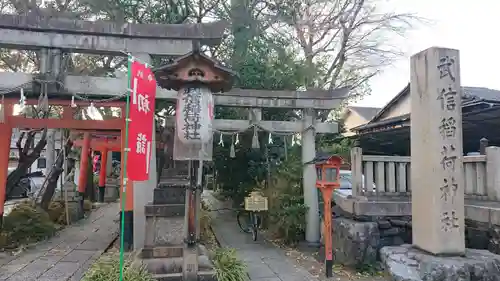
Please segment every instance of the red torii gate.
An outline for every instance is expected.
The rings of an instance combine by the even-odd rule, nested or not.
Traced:
[[[18,100],[13,98],[5,98],[3,102],[4,110],[4,122],[0,124],[0,226],[3,220],[4,204],[6,197],[6,182],[8,174],[8,166],[12,132],[12,128],[18,128],[41,129],[45,128],[56,129],[64,129],[92,131],[99,130],[120,130],[120,145],[119,149],[114,141],[113,146],[108,148],[122,152],[125,145],[125,122],[124,117],[115,117],[105,120],[75,120],[74,117],[77,109],[71,105],[84,106],[88,106],[90,102],[55,99],[49,99],[50,106],[61,106],[63,111],[61,119],[52,118],[44,119],[36,119],[13,115],[13,109]],[[80,204],[83,204],[83,197],[88,176],[87,170],[82,167],[87,167],[88,161],[88,157],[81,157],[80,170],[80,174],[78,188],[81,198]],[[82,155],[88,155],[93,143],[91,141],[90,133],[86,132],[82,141],[76,141],[76,145],[82,146]],[[108,101],[101,103],[95,103],[99,107],[116,107],[125,112],[126,103],[122,101]],[[133,211],[133,196],[126,196],[125,211]],[[127,181],[127,194],[133,194],[133,185],[132,181]],[[38,99],[26,99],[26,105],[38,105]],[[131,224],[131,218],[126,220],[125,226],[132,231],[131,226],[126,225]],[[121,178],[123,179],[123,153],[122,154],[122,171]],[[123,194],[123,181],[121,179],[121,189]]]
[[[122,145],[120,135],[120,130],[116,131],[96,130],[91,131],[82,130],[72,131],[72,134],[79,133],[83,133],[83,139],[76,139],[73,143],[74,146],[83,148],[82,150],[81,161],[85,156],[85,160],[80,164],[86,166],[80,166],[80,176],[84,175],[84,177],[79,177],[79,181],[78,186],[86,186],[87,179],[88,175],[85,176],[88,163],[88,155],[83,155],[84,150],[89,154],[89,150],[94,151],[99,151],[101,154],[101,168],[99,174],[99,186],[98,184],[99,192],[98,201],[102,203],[104,200],[106,180],[108,156],[108,152],[112,151],[121,152],[122,150]]]

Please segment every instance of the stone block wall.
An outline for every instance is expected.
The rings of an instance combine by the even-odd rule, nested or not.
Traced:
[[[372,264],[379,260],[379,251],[382,247],[392,245],[399,245],[407,243],[411,243],[411,229],[405,220],[401,218],[367,218],[359,219],[344,217],[338,217],[333,219],[332,228],[332,235],[334,258],[335,263],[356,267],[366,264]],[[322,246],[319,251],[320,260],[324,260],[324,249]]]
[[[411,217],[354,217],[344,214],[333,219],[332,226],[332,235],[334,258],[335,263],[356,267],[366,264],[372,264],[380,259],[379,253],[381,248],[387,246],[396,246],[412,243]],[[478,249],[486,249],[495,254],[500,254],[500,226],[466,220],[466,231],[465,236],[467,248]],[[324,247],[319,248],[319,260],[324,261]]]
[[[466,219],[466,233],[465,231],[466,246],[467,248],[478,249],[486,249],[495,254],[500,254],[500,226],[495,225],[486,223],[469,220]]]

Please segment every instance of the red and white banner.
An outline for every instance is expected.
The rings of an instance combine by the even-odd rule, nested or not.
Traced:
[[[127,166],[127,176],[128,180],[139,181],[144,181],[149,179],[149,175],[152,151],[154,148],[152,143],[153,133],[153,124],[155,109],[156,87],[156,81],[153,73],[146,65],[136,61],[131,61],[129,72],[130,85],[129,112],[128,145],[130,149],[128,153]]]

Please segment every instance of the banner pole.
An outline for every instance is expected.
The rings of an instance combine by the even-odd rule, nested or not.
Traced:
[[[122,175],[123,175],[123,182],[122,180],[123,187],[121,205],[121,219],[120,242],[120,265],[119,281],[123,281],[124,271],[124,243],[125,215],[125,211],[127,192],[127,184],[128,180],[127,165],[129,146],[129,124],[130,120],[129,118],[130,110],[130,106],[131,72],[132,62],[134,58],[128,53],[128,85],[126,99],[126,104],[125,127],[125,146],[123,150],[124,155],[123,159],[124,159]]]

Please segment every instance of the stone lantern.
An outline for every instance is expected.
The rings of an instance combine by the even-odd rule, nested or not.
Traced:
[[[200,51],[199,44],[195,43],[191,52],[176,59],[171,63],[160,67],[154,70],[158,85],[164,89],[177,91],[176,121],[174,138],[173,160],[190,161],[190,183],[186,195],[186,207],[185,222],[187,226],[185,241],[183,271],[183,280],[198,280],[198,259],[197,241],[199,237],[199,223],[198,218],[201,196],[203,166],[202,161],[212,161],[212,140],[213,136],[212,123],[214,116],[214,102],[213,93],[229,91],[232,87],[236,74],[213,59],[204,54]]]

